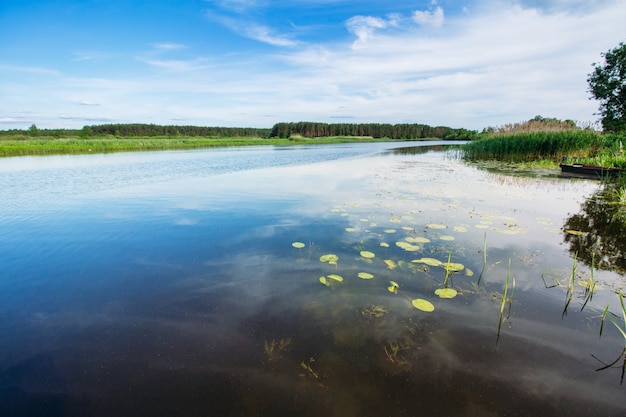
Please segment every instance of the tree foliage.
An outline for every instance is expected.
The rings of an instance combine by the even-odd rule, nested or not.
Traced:
[[[464,129],[456,129],[441,126],[433,127],[423,124],[381,124],[377,123],[361,124],[339,123],[335,124],[331,124],[316,122],[294,122],[289,123],[278,123],[273,126],[270,136],[275,137],[287,138],[292,136],[315,137],[344,136],[401,139],[420,139],[429,138],[452,139],[471,139],[475,136],[476,132]]]
[[[603,129],[608,132],[620,133],[626,131],[626,45],[622,42],[619,46],[603,54],[604,63],[593,63],[594,69],[588,76],[589,91],[593,98],[600,101],[600,112]]]

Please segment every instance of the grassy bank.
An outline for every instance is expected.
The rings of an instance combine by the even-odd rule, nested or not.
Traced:
[[[622,143],[626,141],[625,136],[615,135],[605,135],[589,130],[572,130],[570,131],[540,132],[520,132],[500,134],[473,141],[463,146],[464,158],[474,160],[495,159],[504,161],[519,162],[539,161],[557,163],[561,161],[564,157],[575,158],[582,162],[602,166],[626,168],[626,156],[622,148]]]
[[[71,138],[41,137],[34,138],[26,136],[22,136],[0,139],[0,156],[48,155],[53,154],[81,154],[138,151],[171,150],[179,150],[199,148],[266,145],[285,145],[339,143],[374,142],[386,141],[390,139],[382,139],[346,137],[336,136],[337,137],[307,138],[297,137],[285,139],[277,138],[231,137],[200,137],[196,136],[188,137],[118,137],[110,135],[85,138],[69,137]]]

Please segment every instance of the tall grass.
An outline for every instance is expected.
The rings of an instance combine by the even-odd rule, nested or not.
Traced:
[[[375,139],[344,137],[300,138],[283,138],[225,137],[172,136],[154,137],[118,137],[110,135],[88,138],[66,137],[67,138],[41,137],[36,138],[22,137],[8,139],[0,138],[0,157],[5,156],[102,153],[115,152],[163,150],[186,149],[218,147],[238,146],[273,145],[316,144],[337,143],[371,142],[380,141]]]
[[[597,132],[585,130],[575,130],[571,131],[553,131],[507,133],[495,135],[467,143],[462,148],[464,158],[473,160],[482,159],[497,159],[506,161],[517,162],[531,161],[541,159],[550,159],[554,161],[559,161],[564,157],[577,157],[590,156],[590,153],[595,154],[597,150],[606,146],[609,141],[618,139],[606,138]]]

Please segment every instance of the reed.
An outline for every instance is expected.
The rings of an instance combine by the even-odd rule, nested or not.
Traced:
[[[512,301],[515,289],[516,281],[514,275],[511,279],[511,259],[509,259],[507,274],[505,281],[500,309],[499,318],[499,322],[497,332],[496,346],[498,344],[501,332],[501,327],[504,320],[508,320],[510,316]],[[506,317],[504,317],[504,312],[507,302],[509,306],[508,311]],[[511,292],[509,295],[509,283],[512,279],[511,286]]]
[[[477,282],[476,285],[479,285],[487,265],[487,252],[486,235],[486,231],[484,232],[483,245],[483,251],[482,249],[483,255],[483,265]]]
[[[594,355],[592,355],[595,359],[599,361],[604,365],[600,368],[596,369],[596,371],[600,371],[614,367],[621,359],[623,363],[619,366],[621,369],[620,385],[623,383],[626,372],[626,306],[624,302],[624,296],[621,291],[618,291],[621,309],[620,316],[609,312],[609,303],[605,308],[602,316],[602,320],[600,330],[600,337],[602,334],[603,326],[606,318],[609,317],[610,320],[621,334],[624,340],[624,346],[622,350],[615,360],[609,363],[607,363],[599,359]]]
[[[450,246],[449,255],[448,253],[448,258],[445,270],[445,277],[443,285],[444,285],[444,288],[448,288],[448,284],[449,278],[451,274],[449,266],[451,262],[452,248],[452,246]]]
[[[585,292],[584,293],[584,302],[581,308],[581,311],[584,310],[585,306],[591,301],[593,297],[596,284],[595,275],[594,270],[595,272],[595,253],[596,252],[592,253],[592,258],[589,278],[584,283]]]
[[[482,159],[496,159],[515,162],[520,162],[541,159],[551,159],[559,162],[563,157],[572,156],[589,156],[590,152],[606,146],[608,142],[598,132],[583,130],[574,131],[552,131],[506,133],[488,137],[465,144],[462,148],[464,158],[473,160]]]
[[[575,254],[574,257],[572,269],[570,276],[569,276],[566,296],[565,305],[562,313],[562,317],[565,317],[567,315],[567,311],[573,297],[575,289],[575,280],[578,266],[577,261],[577,254]]]

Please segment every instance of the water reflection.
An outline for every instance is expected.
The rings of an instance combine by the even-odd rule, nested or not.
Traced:
[[[619,270],[622,274],[626,272],[626,214],[621,206],[610,202],[604,194],[603,190],[599,190],[582,204],[579,212],[568,217],[564,224],[564,241],[568,246],[571,253],[575,254],[588,265],[594,265],[597,269]]]
[[[618,415],[625,408],[623,389],[613,369],[595,374],[598,363],[592,356],[611,359],[622,346],[614,328],[598,339],[597,322],[609,291],[599,291],[593,303],[581,311],[578,297],[571,302],[572,312],[562,319],[564,288],[545,289],[540,276],[548,268],[561,278],[571,270],[572,256],[562,245],[562,226],[569,213],[579,211],[581,201],[596,190],[597,183],[542,180],[512,182],[434,151],[377,152],[382,149],[363,147],[336,161],[317,156],[305,163],[253,169],[254,161],[235,172],[206,172],[206,165],[218,155],[202,152],[171,161],[140,159],[139,169],[128,163],[119,171],[110,162],[100,169],[90,166],[81,188],[95,190],[85,194],[76,193],[71,183],[40,183],[41,171],[25,179],[27,199],[12,186],[20,209],[3,201],[0,292],[5,297],[0,307],[0,415],[35,415],[134,416],[138,415],[301,416],[506,415],[511,409],[522,415]],[[496,346],[500,298],[509,263],[518,281],[510,314]],[[464,268],[448,277],[444,268],[413,260],[432,258],[444,263],[449,258]],[[447,284],[459,293],[454,299],[439,298],[434,292]],[[430,301],[436,309],[429,314],[412,306],[415,298]],[[69,168],[55,167],[55,179],[77,174],[70,162]],[[71,197],[47,204],[49,190]],[[322,286],[319,278],[338,274],[344,279]],[[159,175],[164,164],[179,173],[170,178]],[[614,271],[602,270],[604,282],[617,282]],[[326,254],[336,254],[337,264],[319,261]],[[359,278],[360,271],[374,276],[370,279]],[[397,291],[389,291],[391,280],[397,284]],[[280,152],[288,161],[291,152]]]

